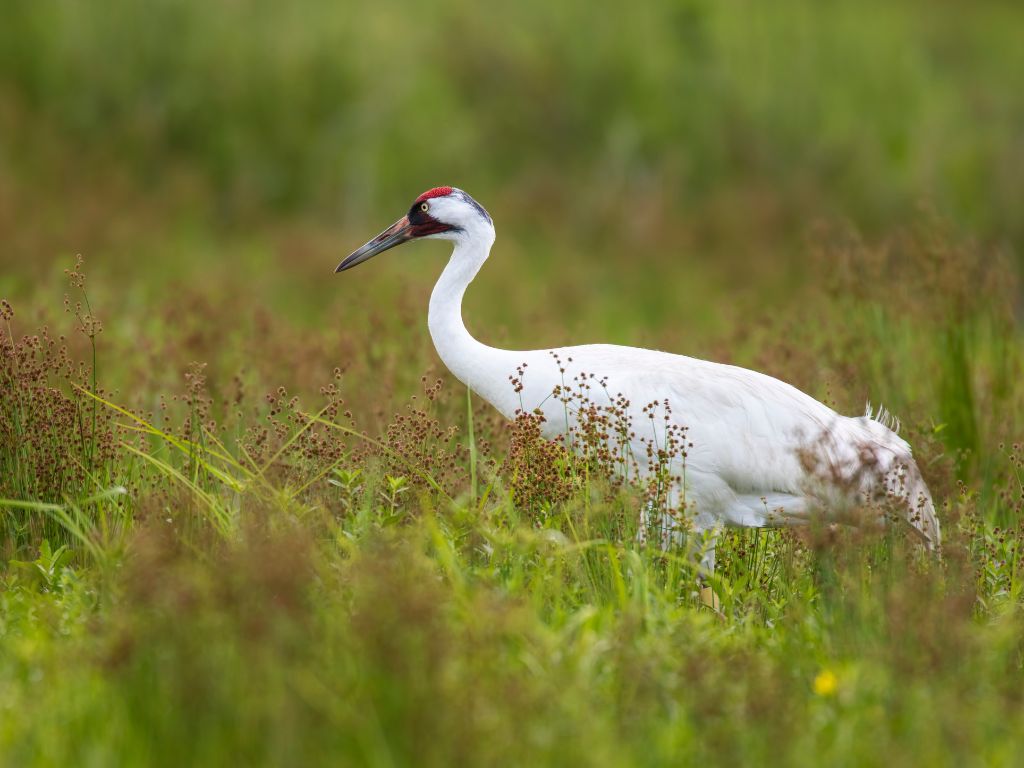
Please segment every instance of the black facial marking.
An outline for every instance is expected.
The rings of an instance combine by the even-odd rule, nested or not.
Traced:
[[[422,202],[416,202],[411,207],[407,215],[410,222],[414,226],[427,223],[429,221],[434,221],[434,219],[426,212],[421,209]]]
[[[457,228],[439,221],[431,216],[429,213],[422,210],[422,201],[413,204],[407,215],[410,225],[411,231],[414,237],[420,237],[426,235],[450,231]]]

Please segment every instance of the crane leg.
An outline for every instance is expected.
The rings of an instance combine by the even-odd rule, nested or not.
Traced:
[[[720,601],[713,589],[705,580],[705,575],[714,574],[716,547],[721,531],[721,523],[713,522],[702,527],[699,522],[693,536],[698,539],[694,554],[699,556],[697,581],[701,603],[716,613],[720,613]],[[673,544],[678,545],[682,539],[682,534],[673,518],[667,513],[659,514],[653,502],[649,502],[640,509],[639,524],[636,539],[640,546],[646,545],[648,538],[648,531],[652,526],[658,535],[660,547],[664,550],[669,550]],[[658,515],[657,523],[653,525],[654,515]]]
[[[699,546],[700,559],[697,579],[701,603],[716,613],[720,613],[720,600],[714,590],[706,581],[705,576],[714,573],[715,565],[715,558],[717,542],[721,532],[721,527],[717,524],[705,530],[696,533],[704,539]]]
[[[661,550],[668,551],[674,547],[678,547],[685,541],[683,531],[672,514],[661,509],[652,501],[648,501],[641,507],[639,515],[639,523],[636,535],[636,541],[638,545],[645,546],[648,542],[650,536],[655,538]]]
[[[699,588],[701,604],[710,609],[717,614],[721,612],[720,601],[717,595],[711,586],[706,585]]]

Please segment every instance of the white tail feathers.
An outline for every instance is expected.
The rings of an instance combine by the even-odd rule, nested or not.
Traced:
[[[898,434],[901,428],[900,420],[883,406],[881,405],[875,410],[869,400],[866,404],[865,417],[878,423]]]
[[[908,469],[905,480],[906,496],[906,520],[923,537],[928,548],[933,551],[937,551],[941,544],[941,532],[933,501],[926,485],[916,465],[911,465]]]
[[[909,445],[899,473],[901,490],[906,509],[905,519],[921,536],[930,550],[937,550],[941,543],[941,533],[932,498],[918,468],[909,453]],[[866,405],[865,417],[898,434],[901,428],[900,420],[883,406],[873,408],[869,400]]]

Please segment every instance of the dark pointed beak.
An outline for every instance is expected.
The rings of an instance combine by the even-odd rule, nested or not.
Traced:
[[[358,265],[389,249],[401,244],[413,238],[411,227],[408,217],[402,217],[400,220],[345,258],[336,268],[336,273],[349,269]]]

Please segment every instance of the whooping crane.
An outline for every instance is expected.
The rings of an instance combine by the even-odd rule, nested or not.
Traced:
[[[700,564],[705,572],[714,570],[714,539],[722,525],[759,527],[805,523],[816,510],[836,521],[868,497],[888,496],[897,500],[903,517],[931,550],[939,547],[940,531],[931,498],[907,443],[893,431],[886,416],[845,417],[785,382],[751,370],[648,349],[598,344],[543,350],[514,351],[489,347],[472,337],[462,321],[461,304],[466,289],[488,257],[496,236],[492,219],[481,205],[459,188],[437,187],[418,196],[405,216],[344,259],[335,270],[344,271],[411,239],[444,239],[454,242],[454,250],[432,293],[429,304],[428,327],[439,357],[458,379],[511,420],[520,409],[530,412],[538,406],[544,414],[543,434],[550,439],[566,433],[574,417],[551,392],[579,372],[598,375],[605,385],[590,392],[595,400],[623,395],[634,424],[646,423],[643,405],[669,402],[672,423],[687,429],[686,482],[674,484],[669,507],[686,506],[695,531],[709,533]],[[640,436],[630,446],[642,472],[652,471]],[[528,368],[515,391],[508,381],[524,363]]]

